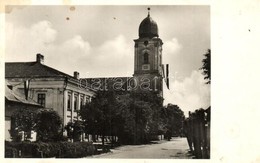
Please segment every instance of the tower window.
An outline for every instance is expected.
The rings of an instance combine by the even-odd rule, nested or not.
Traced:
[[[37,95],[39,96],[38,97],[37,101],[41,106],[45,107],[45,105],[46,99],[45,94],[41,93]]]
[[[150,54],[146,53],[144,55],[144,64],[148,64],[149,62],[149,55]]]

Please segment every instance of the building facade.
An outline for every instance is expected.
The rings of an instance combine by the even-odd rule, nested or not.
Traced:
[[[51,108],[56,111],[63,120],[63,125],[65,125],[69,122],[71,122],[80,118],[78,112],[85,103],[90,101],[93,96],[95,95],[95,91],[80,85],[79,80],[79,73],[74,71],[74,76],[71,76],[48,66],[44,65],[44,56],[38,53],[36,57],[36,62],[10,62],[5,64],[5,77],[8,82],[12,85],[14,90],[24,93],[24,87],[23,82],[28,80],[28,99],[31,99],[37,102],[41,105],[46,108]]]
[[[27,109],[34,110],[41,109],[42,107],[42,106],[31,99],[26,99],[25,95],[12,89],[12,88],[11,84],[6,81],[5,82],[5,140],[7,141],[11,141],[11,137],[10,130],[15,128],[15,122],[12,118],[13,113],[22,109]],[[36,140],[36,135],[33,131],[32,134],[33,140]]]

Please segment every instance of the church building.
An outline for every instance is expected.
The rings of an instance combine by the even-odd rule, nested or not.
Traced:
[[[107,91],[111,90],[116,91],[126,91],[153,92],[157,94],[158,96],[163,97],[163,80],[164,78],[168,87],[168,65],[166,65],[166,75],[164,70],[164,66],[162,63],[162,48],[163,42],[159,37],[158,26],[156,22],[152,18],[150,15],[150,8],[148,8],[148,14],[146,18],[142,20],[141,24],[139,26],[139,38],[134,40],[134,72],[133,77],[122,77],[100,78],[80,78],[82,84],[87,85],[96,90]]]

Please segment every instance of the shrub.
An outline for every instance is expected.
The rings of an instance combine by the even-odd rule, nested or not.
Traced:
[[[97,153],[97,151],[95,147],[92,143],[84,142],[77,142],[73,143],[67,142],[62,142],[61,145],[61,156],[59,157],[66,158],[78,158],[87,156],[92,155],[96,153]]]
[[[24,139],[26,140],[30,140],[31,138],[31,130],[32,132],[34,125],[35,127],[36,110],[32,110],[28,108],[21,108],[17,110],[12,114],[11,119],[12,123],[10,131],[9,130],[12,139],[13,141],[20,142],[22,138],[21,131],[24,131]]]
[[[53,110],[47,109],[42,109],[44,110],[40,110],[36,118],[36,124],[34,128],[37,133],[37,140],[40,141],[46,142],[53,141],[57,141],[57,138],[59,138],[61,134],[62,130],[62,121],[58,114],[58,113]]]
[[[48,143],[42,142],[5,142],[5,157],[8,158],[16,157],[29,158],[42,158],[40,157],[47,158],[53,157],[60,158],[78,158],[85,157],[90,155],[97,154],[97,150],[95,146],[91,143],[87,142],[78,142],[74,143],[68,142],[52,142]],[[19,151],[21,151],[21,156],[18,155]]]
[[[6,147],[5,150],[5,158],[14,158],[18,156],[18,152],[17,152],[16,148],[10,147]]]
[[[53,141],[61,141],[66,139],[62,136],[62,120],[56,111],[55,111],[51,109],[42,109],[32,110],[25,108],[24,109],[20,109],[14,112],[11,117],[12,127],[11,125],[10,133],[12,140],[16,142],[21,142],[22,138],[21,131],[23,131],[25,140],[30,140],[31,138],[31,131],[34,131],[33,130],[37,132],[37,140],[40,141],[46,142]]]
[[[82,121],[76,120],[78,121],[72,122],[68,122],[68,123],[64,128],[67,132],[68,137],[69,139],[73,139],[74,142],[79,142],[81,140],[81,136],[83,133],[85,128]]]

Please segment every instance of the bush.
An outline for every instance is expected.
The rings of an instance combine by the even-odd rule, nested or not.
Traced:
[[[5,150],[5,158],[14,158],[18,156],[18,153],[16,149],[12,147],[6,147]]]
[[[32,110],[28,109],[23,109],[17,110],[12,114],[11,119],[12,125],[10,131],[9,130],[12,140],[16,142],[21,142],[22,138],[21,131],[24,131],[24,138],[29,141],[31,138],[31,131],[36,131],[37,133],[37,141],[49,142],[50,141],[60,141],[65,140],[63,136],[62,135],[62,120],[56,111],[55,111],[51,109],[40,109]]]
[[[95,146],[91,143],[87,142],[78,142],[74,143],[68,142],[52,142],[48,143],[42,142],[5,142],[5,157],[8,158],[20,157],[25,158],[48,158],[52,157],[61,158],[78,158],[85,157],[90,155],[97,154],[97,150]],[[18,155],[19,151],[21,151],[21,156]]]
[[[53,110],[49,109],[42,109],[44,110],[40,110],[36,118],[36,124],[34,127],[34,129],[37,133],[37,140],[40,141],[46,142],[53,141],[57,141],[58,137],[59,139],[61,134],[62,136],[62,121],[57,112]]]
[[[65,158],[78,158],[87,156],[92,155],[97,153],[97,151],[95,147],[92,143],[84,142],[77,142],[73,143],[69,142],[63,142],[59,143],[60,146],[59,151],[59,155],[56,157]]]
[[[35,127],[35,119],[37,112],[36,114],[36,109],[34,110],[27,108],[21,108],[13,112],[13,113],[11,117],[11,129],[9,130],[11,137],[13,141],[20,142],[22,139],[21,131],[24,131],[24,139],[26,140],[30,140],[31,138],[31,130],[32,132],[34,125]]]
[[[84,126],[82,121],[77,120],[77,121],[72,122],[68,122],[68,123],[64,128],[67,132],[68,137],[69,139],[73,139],[74,142],[79,142],[81,139],[81,135],[83,134],[85,127],[86,126]]]

